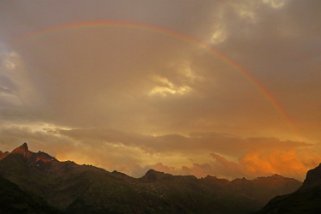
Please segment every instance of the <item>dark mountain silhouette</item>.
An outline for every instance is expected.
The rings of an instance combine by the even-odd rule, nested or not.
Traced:
[[[285,214],[289,213],[294,214],[300,213],[308,214],[312,214],[321,213],[321,163],[319,166],[313,169],[308,171],[306,178],[301,187],[295,192],[291,194],[279,196],[274,198],[258,213],[263,214],[278,214],[280,213]]]
[[[23,191],[16,185],[4,178],[0,177],[0,213],[15,213],[38,214],[59,214],[58,210],[48,206],[46,202],[42,199],[32,194],[27,193]]]
[[[70,161],[62,162],[43,152],[30,152],[26,143],[8,153],[1,153],[0,168],[0,176],[12,183],[19,189],[21,197],[31,195],[38,198],[36,202],[50,210],[43,213],[50,213],[53,207],[63,213],[248,213],[256,211],[274,196],[293,192],[301,185],[299,181],[277,175],[257,178],[253,180],[237,179],[231,181],[210,176],[203,178],[197,178],[193,176],[178,176],[156,171],[150,169],[142,178],[134,178],[117,171],[110,172],[93,166],[85,165],[79,165]],[[15,202],[11,201],[8,205],[16,206]]]

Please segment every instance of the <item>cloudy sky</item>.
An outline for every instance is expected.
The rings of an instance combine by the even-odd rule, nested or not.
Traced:
[[[73,160],[79,163],[93,164],[109,170],[118,170],[134,176],[141,176],[147,169],[152,168],[176,174],[193,174],[200,177],[208,174],[226,178],[263,176],[275,173],[302,179],[306,170],[321,162],[321,0],[201,0],[112,0],[102,1],[68,0],[64,1],[44,0],[1,0],[0,5],[0,150],[10,150],[27,140],[31,149],[46,151],[61,160]]]

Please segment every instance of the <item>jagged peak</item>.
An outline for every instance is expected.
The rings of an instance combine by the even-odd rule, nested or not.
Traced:
[[[20,146],[14,149],[11,153],[12,154],[19,154],[25,156],[23,157],[27,157],[31,155],[33,153],[31,152],[30,152],[28,148],[28,144],[26,142],[24,143]]]
[[[23,144],[13,150],[13,151],[18,150],[27,150],[28,152],[28,145],[25,141]]]
[[[22,145],[14,149],[10,154],[17,154],[23,156],[24,158],[32,160],[37,162],[40,161],[44,162],[48,162],[56,160],[55,158],[44,152],[38,151],[40,152],[34,153],[36,152],[29,151],[28,145],[27,143],[23,143]]]

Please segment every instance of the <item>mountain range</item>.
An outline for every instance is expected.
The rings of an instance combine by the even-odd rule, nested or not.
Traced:
[[[249,180],[245,178],[230,180],[209,176],[200,179],[192,176],[173,175],[151,169],[147,171],[145,175],[139,178],[134,178],[117,171],[110,172],[90,165],[80,165],[70,161],[60,161],[45,152],[33,152],[28,149],[28,145],[25,143],[10,152],[0,152],[0,213],[59,213],[63,214],[76,213],[88,213],[92,214],[109,213],[174,213],[220,213],[224,214],[249,213],[257,212],[262,213],[273,213],[281,207],[294,202],[302,197],[310,196],[306,192],[320,193],[321,180],[315,183],[321,176],[321,166],[309,172],[307,178],[301,187],[301,181],[276,175]],[[269,199],[276,197],[268,203]],[[265,208],[259,210],[266,204]],[[278,196],[286,194],[286,196]]]

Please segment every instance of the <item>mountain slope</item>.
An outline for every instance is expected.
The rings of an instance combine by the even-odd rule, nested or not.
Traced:
[[[66,213],[247,213],[255,211],[264,205],[268,200],[276,195],[292,192],[300,186],[300,182],[293,179],[276,176],[258,178],[253,180],[237,179],[230,181],[209,176],[199,179],[193,176],[175,176],[150,169],[142,178],[133,178],[117,171],[110,172],[92,166],[76,164],[70,161],[62,162],[43,152],[30,152],[26,143],[3,156],[0,162],[0,174],[5,178],[18,185],[24,192],[44,198],[48,204]]]
[[[284,214],[289,213],[293,214],[300,213],[310,214],[321,213],[321,163],[319,166],[313,169],[308,171],[306,178],[302,186],[295,192],[287,195],[279,196],[273,199],[258,213],[263,214],[276,214],[280,213]]]
[[[0,213],[10,213],[45,214],[50,213],[54,214],[59,212],[53,208],[49,207],[45,201],[34,195],[24,192],[16,185],[5,179],[0,176]]]

